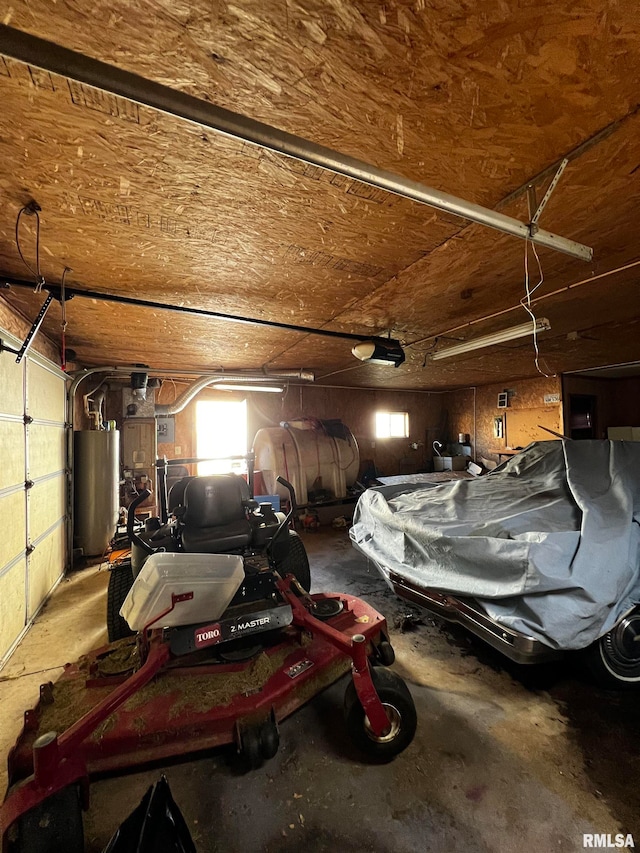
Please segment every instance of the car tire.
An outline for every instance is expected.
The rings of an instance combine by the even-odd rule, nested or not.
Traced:
[[[620,620],[616,626],[585,649],[583,653],[584,663],[591,678],[603,687],[618,689],[640,689],[640,607],[636,606],[633,610]]]

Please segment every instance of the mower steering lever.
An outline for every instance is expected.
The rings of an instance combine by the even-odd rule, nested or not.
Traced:
[[[135,511],[141,503],[149,497],[151,493],[149,489],[143,489],[136,497],[129,506],[127,513],[127,533],[129,540],[137,545],[148,554],[154,553],[153,547],[142,539],[135,531]]]

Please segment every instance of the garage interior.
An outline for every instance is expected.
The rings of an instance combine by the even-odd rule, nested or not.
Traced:
[[[640,438],[640,368],[637,224],[640,192],[639,23],[633,6],[584,0],[579,5],[317,0],[285,0],[281,3],[57,2],[14,0],[0,16],[0,90],[2,94],[0,248],[0,504],[5,522],[0,562],[0,638],[3,762],[43,681],[56,680],[63,664],[106,642],[107,564],[78,541],[74,432],[117,435],[118,503],[150,484],[143,515],[158,513],[155,458],[198,458],[197,404],[246,401],[247,454],[260,430],[341,421],[358,445],[357,476],[340,491],[316,472],[297,526],[310,558],[313,592],[340,590],[367,600],[388,619],[398,670],[411,690],[419,715],[415,741],[389,765],[367,765],[354,754],[342,730],[343,678],[282,724],[280,752],[261,768],[239,776],[222,751],[95,782],[85,822],[85,849],[100,851],[152,782],[165,772],[199,851],[285,850],[431,851],[583,850],[589,833],[640,837],[638,693],[598,689],[570,658],[533,668],[512,664],[465,630],[395,598],[374,566],[352,548],[347,532],[360,484],[475,462],[484,472],[535,440]],[[542,331],[434,359],[451,347],[533,322],[545,320]],[[352,347],[367,342],[403,355],[398,366],[353,358]],[[401,414],[406,429],[397,437],[379,437],[375,414]],[[100,496],[105,484],[94,478],[89,493]]]

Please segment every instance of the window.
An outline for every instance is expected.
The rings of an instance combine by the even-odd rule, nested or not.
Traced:
[[[230,460],[225,457],[245,455],[247,451],[247,420],[246,399],[239,402],[225,401],[205,400],[196,402],[196,421],[197,455],[201,458],[213,458],[221,460],[216,462],[198,463],[198,475],[204,475],[231,472],[241,474],[246,472],[246,462],[242,460]]]
[[[405,438],[409,436],[409,418],[407,412],[376,412],[375,419],[375,438]]]

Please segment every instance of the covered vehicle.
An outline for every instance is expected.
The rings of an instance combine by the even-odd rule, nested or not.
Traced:
[[[640,685],[640,443],[617,441],[547,441],[533,444],[485,477],[434,485],[395,485],[369,489],[359,498],[350,535],[354,545],[375,563],[397,594],[463,623],[519,663],[545,660],[565,650],[588,649],[596,674],[622,685]]]

